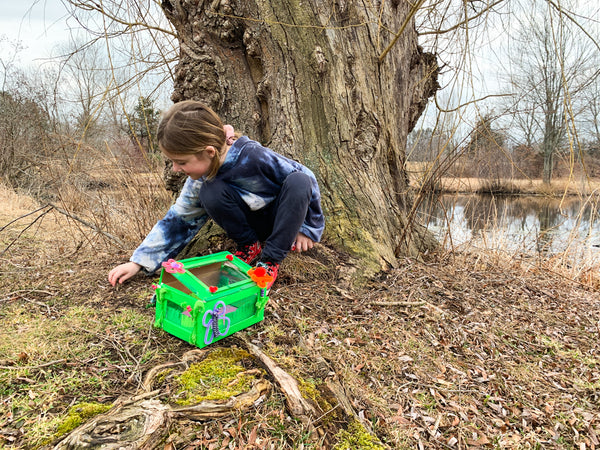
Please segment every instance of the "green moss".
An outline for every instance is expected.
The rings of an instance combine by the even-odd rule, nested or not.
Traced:
[[[162,384],[173,370],[172,368],[168,368],[168,369],[162,371],[157,374],[155,378],[155,384],[158,385]]]
[[[109,410],[112,406],[111,404],[89,403],[84,402],[71,407],[67,416],[63,422],[58,425],[56,433],[56,437],[59,437],[71,431],[89,419],[105,412]]]
[[[224,400],[248,391],[251,387],[254,376],[245,374],[246,370],[241,364],[241,360],[251,357],[245,350],[230,348],[215,349],[201,362],[193,364],[184,372],[175,379],[179,387],[175,396],[177,404],[184,405],[196,404],[206,400]]]
[[[353,450],[357,449],[366,450],[370,449],[379,450],[384,450],[385,448],[378,440],[378,439],[369,433],[359,421],[354,421],[349,425],[347,430],[342,430],[336,434],[337,443],[334,445],[333,450]]]
[[[298,378],[299,387],[300,391],[304,397],[313,400],[321,409],[324,413],[329,411],[333,408],[331,404],[321,395],[314,381],[312,380],[305,380],[301,378]]]
[[[327,425],[333,422],[338,422],[344,420],[342,409],[336,407],[338,403],[336,398],[331,394],[327,388],[323,389],[319,389],[318,384],[312,379],[305,380],[299,377],[295,377],[298,379],[299,389],[303,397],[312,400],[320,409],[323,415],[321,419],[322,424]]]

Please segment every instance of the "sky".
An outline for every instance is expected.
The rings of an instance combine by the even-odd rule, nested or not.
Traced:
[[[67,13],[61,0],[27,0],[23,1],[7,0],[0,0],[0,58],[9,58],[13,50],[13,46],[6,43],[7,39],[10,43],[19,42],[26,48],[19,52],[19,62],[27,66],[33,66],[42,64],[44,59],[50,58],[57,45],[65,44],[69,39],[69,28],[67,22]]]

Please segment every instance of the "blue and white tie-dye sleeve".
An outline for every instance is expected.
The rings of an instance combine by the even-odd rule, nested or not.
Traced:
[[[162,262],[175,257],[198,232],[208,219],[208,215],[202,206],[199,199],[199,192],[203,181],[188,178],[181,192],[174,205],[169,209],[164,218],[159,221],[132,255],[130,260],[142,266],[148,273],[152,273],[159,269]]]

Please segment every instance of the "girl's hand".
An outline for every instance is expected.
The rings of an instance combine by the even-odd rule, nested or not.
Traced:
[[[226,145],[231,146],[235,140],[235,133],[234,128],[230,125],[224,125],[224,127],[223,127],[226,137]]]
[[[314,244],[314,241],[302,233],[298,233],[295,243],[292,247],[292,250],[301,253],[302,251],[306,251],[313,248]]]
[[[132,262],[128,262],[118,266],[114,268],[109,272],[108,279],[109,283],[113,286],[115,286],[117,282],[121,284],[135,275],[141,270],[141,266],[139,264]]]

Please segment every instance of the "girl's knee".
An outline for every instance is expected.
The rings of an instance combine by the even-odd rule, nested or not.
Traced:
[[[231,198],[231,192],[228,191],[232,188],[220,180],[214,179],[210,181],[203,183],[199,195],[203,206],[206,210],[210,210],[214,208],[218,208],[225,203]]]
[[[297,193],[298,195],[305,194],[309,196],[309,198],[312,193],[312,182],[310,176],[302,172],[293,172],[285,179],[284,186],[291,191]]]

